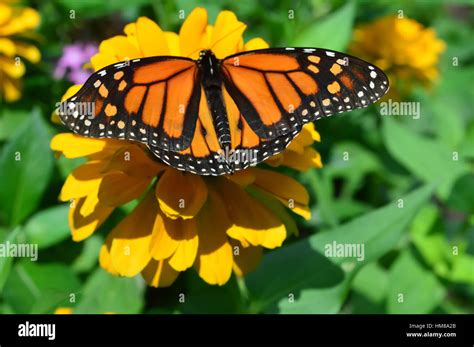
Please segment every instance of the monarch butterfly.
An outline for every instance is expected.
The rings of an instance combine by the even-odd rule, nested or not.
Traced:
[[[383,96],[389,88],[387,77],[382,70],[358,58],[331,50],[315,48],[270,48],[239,53],[218,60],[210,49],[201,51],[198,60],[172,56],[159,56],[131,60],[108,66],[94,73],[77,93],[62,104],[59,113],[62,122],[75,133],[90,137],[125,139],[144,143],[155,156],[174,168],[201,175],[218,175],[229,174],[260,162],[286,148],[306,123],[338,113],[368,106]]]

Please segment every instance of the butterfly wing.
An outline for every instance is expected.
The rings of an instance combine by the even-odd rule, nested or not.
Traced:
[[[161,56],[128,61],[108,66],[94,73],[77,93],[62,104],[59,110],[59,115],[64,124],[76,133],[89,137],[126,139],[140,142],[164,150],[179,151],[189,147],[193,137],[196,124],[201,93],[199,81],[199,69],[192,59]]]
[[[221,69],[224,80],[225,88],[238,108],[240,115],[260,140],[251,142],[255,149],[260,147],[258,161],[282,151],[299,132],[304,124],[317,119],[353,109],[365,107],[381,98],[388,91],[388,79],[382,70],[358,58],[342,53],[329,50],[310,48],[272,48],[235,54],[222,60]],[[246,148],[243,142],[240,147]]]

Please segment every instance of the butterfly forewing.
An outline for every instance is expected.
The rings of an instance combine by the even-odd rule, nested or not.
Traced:
[[[74,132],[88,137],[125,139],[137,141],[166,150],[178,151],[189,147],[193,136],[197,118],[200,96],[199,71],[194,60],[174,57],[152,57],[122,62],[106,67],[93,74],[86,82],[76,95],[65,101],[60,108],[59,115],[62,121]]]

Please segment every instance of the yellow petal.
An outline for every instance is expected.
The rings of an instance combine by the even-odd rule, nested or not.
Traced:
[[[16,48],[16,47],[13,41],[7,38],[1,38],[0,36],[0,53],[9,57],[13,57],[15,56],[17,51]]]
[[[138,146],[138,145],[121,142],[126,145],[120,148],[110,157],[110,161],[103,173],[116,172],[121,172],[135,178],[146,178],[151,179],[155,177],[158,173],[167,168],[167,166],[151,159],[149,155],[144,151],[148,151]]]
[[[17,52],[17,54],[23,57],[33,63],[37,63],[39,62],[41,58],[41,54],[38,48],[33,45],[22,43],[24,42],[15,41],[16,48]]]
[[[179,35],[173,32],[164,32],[164,34],[169,50],[169,55],[176,56],[182,56],[181,52],[180,51],[180,40]]]
[[[0,3],[0,26],[3,26],[12,17],[13,11],[12,7],[4,3]]]
[[[252,172],[250,168],[246,170],[238,171],[231,175],[225,177],[242,187],[246,187],[252,184],[255,180],[255,176]]]
[[[74,85],[68,88],[65,94],[62,96],[61,101],[62,102],[66,100],[74,95],[80,90],[83,85],[79,85]]]
[[[202,41],[204,36],[205,36],[208,19],[207,13],[206,9],[198,7],[193,10],[187,17],[183,23],[179,32],[180,47],[180,51],[182,56],[189,57],[193,59],[197,59],[200,51],[206,47],[201,46]]]
[[[92,66],[95,71],[97,71],[105,67],[115,63],[119,62],[120,60],[116,58],[116,56],[112,54],[99,52],[92,56],[90,60]]]
[[[180,229],[181,233],[177,248],[172,256],[169,260],[169,264],[177,271],[183,271],[192,266],[195,260],[197,253],[199,241],[197,231],[197,227],[195,219],[190,219],[182,222],[188,224],[187,227]]]
[[[114,275],[118,275],[118,273],[113,267],[112,261],[110,255],[110,244],[105,243],[101,248],[99,255],[99,265],[104,269],[110,273]]]
[[[170,218],[174,219],[179,217],[184,219],[193,218],[200,210],[207,198],[207,190],[206,185],[200,176],[172,169],[168,169],[163,174],[159,180],[156,187],[156,194],[161,210]]]
[[[12,79],[7,76],[3,76],[5,77],[0,81],[2,84],[2,88],[1,88],[4,95],[4,98],[6,102],[13,102],[18,100],[21,96],[21,88],[20,81],[18,80]]]
[[[14,79],[17,79],[21,77],[25,74],[25,67],[24,63],[20,60],[16,61],[13,59],[0,56],[0,66],[1,70],[0,71],[5,73],[9,76]]]
[[[304,186],[291,177],[273,171],[254,168],[254,171],[256,175],[256,179],[254,185],[276,197],[279,200],[287,207],[307,220],[310,219],[311,212],[307,205],[309,202],[309,196]]]
[[[188,222],[181,219],[177,219],[173,220],[168,218],[162,213],[158,211],[155,222],[153,227],[152,236],[150,243],[150,249],[149,251],[153,258],[157,260],[160,260],[168,258],[174,253],[178,246],[178,240],[174,236],[176,232],[174,231],[177,229],[183,228],[183,222]]]
[[[158,212],[158,207],[153,192],[150,190],[146,197],[136,206],[134,210],[119,223],[110,233],[107,237],[107,241],[111,243],[110,253],[114,269],[122,276],[132,277],[141,272],[151,259],[149,248],[153,226]]]
[[[178,271],[183,271],[191,266],[194,262],[197,253],[198,243],[197,228],[195,219],[186,219],[188,220],[179,219],[171,220],[159,212],[153,228],[152,238],[150,242],[150,252],[153,258],[157,260],[162,260],[168,258],[171,266]]]
[[[31,8],[23,8],[18,10],[18,13],[10,18],[10,20],[0,27],[0,36],[10,36],[15,34],[19,34],[24,32],[35,28],[39,25],[40,17],[37,11]]]
[[[143,277],[147,284],[153,287],[167,287],[173,284],[180,272],[175,271],[168,263],[166,260],[159,261],[151,260],[141,273]]]
[[[232,240],[231,242],[234,256],[233,259],[233,270],[236,275],[240,277],[244,276],[250,272],[256,269],[256,268],[260,262],[262,256],[263,250],[261,246],[253,247],[254,246],[247,247],[243,247],[238,241]]]
[[[260,49],[264,49],[269,47],[268,43],[261,38],[257,37],[259,38],[254,38],[250,40],[246,43],[245,42],[243,50],[245,51],[248,51]]]
[[[199,243],[197,260],[195,264],[197,272],[202,279],[208,283],[222,285],[228,281],[231,275],[232,269],[232,249],[227,239],[226,230],[231,226],[221,198],[214,191],[210,190],[208,201],[198,215],[198,223]]]
[[[68,176],[61,190],[59,199],[62,201],[68,201],[72,199],[86,196],[98,190],[102,177],[102,171],[105,165],[105,162],[99,161],[92,161],[94,162],[89,162],[78,167]]]
[[[73,313],[73,309],[68,307],[58,307],[54,312],[54,314],[71,314]]]
[[[102,41],[99,47],[99,51],[96,55],[91,58],[91,62],[93,66],[96,71],[108,65],[118,62],[138,58],[142,56],[140,52],[137,47],[133,45],[129,39],[125,36],[121,35],[117,35],[109,39]]]
[[[81,210],[86,199],[82,198],[83,199],[76,199],[72,204],[72,206],[69,211],[69,215],[68,219],[72,234],[72,239],[77,242],[85,239],[98,229],[103,222],[107,219],[112,212],[113,208],[103,206],[99,204],[95,205],[93,211],[86,215],[81,215]]]
[[[221,11],[218,15],[212,33],[210,47],[218,59],[222,59],[238,51],[238,45],[246,28],[246,26],[243,22],[239,22],[235,14],[230,11]]]
[[[53,137],[50,146],[53,151],[61,152],[66,158],[75,158],[94,155],[95,154],[100,154],[100,157],[106,157],[111,155],[124,145],[123,141],[108,139],[97,139],[84,137],[70,133],[62,133]]]
[[[170,52],[167,43],[166,39],[163,32],[159,26],[153,21],[146,17],[139,17],[137,21],[136,28],[137,39],[143,56],[145,57],[154,56],[165,55],[169,55]]]
[[[286,237],[286,229],[283,223],[269,210],[263,205],[252,197],[240,187],[234,183],[220,179],[217,186],[231,221],[233,225],[226,231],[229,236],[240,241],[245,245],[246,242],[254,246],[263,246],[267,248],[274,248],[280,246]]]
[[[303,154],[299,154],[295,152],[291,151],[284,151],[283,159],[280,164],[286,166],[290,167],[303,172],[308,170],[312,168],[319,168],[323,167],[320,154],[312,147],[306,147]]]
[[[120,172],[113,172],[115,173],[110,173],[104,176],[99,187],[98,198],[100,202],[108,206],[119,206],[137,198],[144,192],[150,183],[152,179],[132,177]]]

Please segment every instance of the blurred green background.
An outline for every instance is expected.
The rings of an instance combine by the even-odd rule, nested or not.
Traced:
[[[41,50],[42,58],[38,64],[27,64],[22,98],[17,102],[0,104],[0,241],[37,243],[40,247],[39,260],[0,258],[0,313],[53,313],[57,307],[74,307],[74,312],[159,313],[245,313],[268,312],[293,313],[474,313],[474,87],[473,1],[362,1],[352,2],[317,0],[299,1],[206,1],[115,1],[89,0],[31,1],[20,2],[39,11],[42,23],[31,40]],[[147,288],[140,277],[131,279],[113,277],[97,266],[98,251],[110,227],[108,223],[83,243],[71,241],[67,215],[69,206],[58,203],[58,195],[65,177],[81,160],[55,159],[48,146],[51,136],[66,129],[49,121],[54,107],[71,83],[53,78],[53,71],[65,45],[84,41],[98,43],[122,32],[123,26],[143,15],[155,20],[165,30],[178,31],[182,21],[177,14],[180,9],[188,13],[197,5],[207,8],[211,24],[220,10],[229,8],[248,26],[244,38],[262,37],[273,47],[306,45],[346,51],[356,26],[402,10],[406,16],[434,29],[447,46],[439,62],[440,77],[431,87],[416,86],[402,98],[420,103],[422,117],[381,117],[378,105],[316,122],[322,141],[314,146],[322,155],[324,167],[294,176],[306,186],[311,196],[312,219],[308,222],[296,218],[301,235],[287,240],[282,248],[267,252],[257,270],[242,279],[233,278],[223,287],[205,285],[192,269],[181,275],[172,287],[161,289]],[[323,247],[334,240],[340,243],[365,243],[365,260],[361,262],[346,258],[326,259]],[[12,159],[17,151],[25,153],[23,166],[15,165]],[[186,304],[177,300],[180,293],[186,293]],[[288,10],[295,10],[295,20],[288,20]],[[69,19],[70,9],[75,10],[75,19]],[[458,65],[453,67],[453,56],[458,58]],[[71,302],[70,293],[76,293],[75,302]],[[458,160],[452,160],[453,153],[458,153]]]

